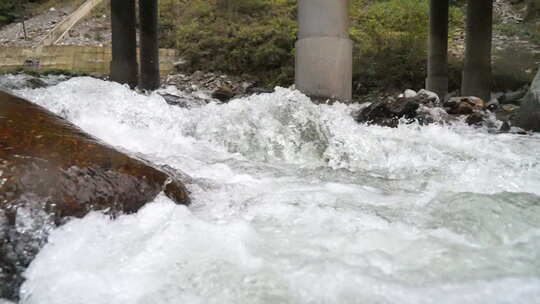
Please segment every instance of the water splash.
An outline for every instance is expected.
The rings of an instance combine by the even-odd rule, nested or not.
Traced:
[[[188,109],[170,106],[158,94],[140,95],[120,85],[89,78],[75,78],[50,88],[16,91],[22,95],[69,119],[87,131],[109,143],[187,172],[197,180],[191,187],[195,203],[189,211],[161,197],[136,214],[112,221],[96,213],[74,221],[54,231],[49,242],[29,268],[22,292],[22,303],[345,303],[533,303],[540,301],[540,136],[496,135],[460,124],[449,126],[400,125],[397,129],[359,125],[350,116],[358,107],[340,104],[315,106],[300,92],[279,88],[273,93],[237,99],[223,105],[213,103]]]

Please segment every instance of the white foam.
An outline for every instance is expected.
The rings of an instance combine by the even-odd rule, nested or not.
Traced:
[[[531,303],[540,298],[540,136],[495,135],[463,125],[435,126],[401,125],[396,129],[356,124],[350,114],[357,108],[341,104],[315,105],[299,92],[278,87],[274,93],[234,100],[224,105],[213,104],[186,109],[167,105],[159,95],[140,95],[120,85],[89,78],[75,78],[51,88],[17,91],[22,95],[66,117],[90,133],[117,147],[139,153],[156,162],[179,168],[197,179],[190,187],[195,204],[188,210],[161,197],[135,215],[123,216],[114,222],[96,213],[72,222],[54,231],[49,242],[28,269],[22,291],[22,303],[429,303]]]

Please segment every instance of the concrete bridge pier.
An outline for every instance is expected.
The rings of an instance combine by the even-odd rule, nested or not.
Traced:
[[[120,83],[127,84],[133,88],[137,86],[138,82],[138,74],[136,34],[136,9],[134,0],[111,0],[111,16],[112,38],[111,80]]]
[[[139,0],[140,37],[140,88],[148,90],[154,90],[159,88],[160,82],[159,57],[158,38],[158,0]]]
[[[428,52],[428,65],[427,72],[426,89],[437,93],[441,100],[444,99],[448,91],[448,34],[449,12],[449,0],[430,0],[429,25]]]
[[[297,89],[317,100],[335,99],[343,101],[350,101],[352,97],[352,56],[353,44],[348,35],[349,22],[348,9],[348,0],[298,0],[299,39],[296,43],[295,76],[295,82]]]
[[[493,0],[467,0],[467,7],[466,42],[465,59],[462,83],[462,95],[467,96],[475,96],[480,98],[487,102],[491,99],[491,71],[492,26],[493,18]]]

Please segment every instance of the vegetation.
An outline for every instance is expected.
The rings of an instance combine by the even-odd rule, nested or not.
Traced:
[[[176,47],[188,62],[189,70],[211,70],[240,75],[245,73],[256,76],[266,85],[288,85],[293,82],[294,72],[294,46],[297,34],[296,9],[297,0],[161,0],[162,43],[164,47]],[[425,77],[426,44],[428,25],[428,0],[351,0],[351,26],[350,35],[355,43],[354,68],[354,78],[363,84],[364,88],[385,87],[421,86]],[[460,26],[464,18],[458,9],[452,8],[452,27]]]
[[[197,70],[221,72],[240,76],[246,74],[259,79],[263,86],[286,85],[293,84],[295,45],[297,34],[297,0],[160,0],[160,47],[177,48],[186,61],[186,73]],[[428,20],[428,0],[349,0],[351,20],[350,36],[354,43],[354,94],[359,95],[380,90],[389,91],[406,87],[419,88],[425,84]],[[516,35],[533,43],[540,44],[540,28],[536,21],[540,11],[540,0],[515,0],[514,9],[526,11],[526,22],[522,24],[505,24],[495,21],[495,31],[510,36]],[[0,0],[0,24],[55,6],[78,4],[84,0]],[[451,8],[450,40],[463,36],[464,23],[463,7],[466,0],[450,0]],[[450,90],[459,88],[461,74],[461,59],[450,57]],[[100,15],[107,14],[108,7],[104,4],[94,13]],[[95,39],[103,38],[96,34]]]
[[[17,2],[10,0],[0,0],[0,25],[6,24],[11,22],[14,21],[20,12],[20,9],[16,6]]]
[[[190,69],[216,70],[239,75],[245,73],[255,75],[268,85],[291,83],[294,70],[294,45],[297,33],[296,14],[296,0],[194,0],[190,1],[170,0],[161,1],[162,24],[165,35],[163,41],[168,42],[168,47],[176,47],[188,61]]]

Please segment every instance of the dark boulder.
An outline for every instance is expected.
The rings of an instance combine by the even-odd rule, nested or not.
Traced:
[[[474,126],[485,126],[489,128],[493,128],[494,124],[490,116],[491,115],[485,102],[479,98],[475,97],[455,97],[451,98],[442,104],[436,94],[425,90],[422,90],[415,95],[413,90],[408,90],[397,98],[387,98],[373,103],[357,113],[355,118],[358,122],[390,127],[397,127],[400,121],[409,122],[417,122],[423,125],[428,124],[437,123],[446,124],[464,120],[468,124]]]
[[[540,132],[540,69],[534,79],[529,90],[525,96],[520,108],[516,110],[512,120],[513,125],[514,125],[529,131]]]
[[[419,108],[420,104],[409,98],[401,98],[395,99],[391,98],[386,100],[379,101],[372,104],[359,113],[356,119],[359,122],[390,127],[397,127],[399,120],[403,118],[412,119],[416,116],[416,110]]]
[[[223,86],[218,88],[212,92],[212,98],[218,99],[218,100],[222,102],[226,102],[235,97],[235,93],[228,87],[227,86]]]
[[[25,100],[4,92],[0,92],[0,298],[16,299],[18,288],[22,282],[21,274],[44,244],[50,230],[74,217],[82,217],[91,211],[103,211],[112,216],[135,212],[146,203],[151,201],[162,191],[177,204],[190,204],[187,190],[179,179],[179,174],[154,167],[146,161],[132,157],[120,152],[85,133],[67,121],[39,106]]]
[[[174,106],[178,106],[178,107],[190,109],[194,107],[197,107],[202,106],[208,104],[209,100],[206,100],[196,96],[191,95],[181,96],[176,95],[167,93],[157,93],[165,100],[167,104]]]
[[[460,115],[467,115],[471,114],[476,111],[482,111],[486,109],[486,104],[481,98],[475,97],[470,96],[468,97],[455,97],[451,98],[443,104],[444,108],[449,114]]]
[[[407,121],[412,121],[417,119],[429,121],[431,119],[425,115],[419,115],[419,109],[426,107],[433,107],[439,104],[439,99],[428,91],[421,91],[413,97],[406,97],[402,96],[397,98],[390,98],[378,101],[373,103],[361,111],[356,117],[356,121],[363,123],[372,124],[390,127],[397,127],[401,119],[405,119]]]
[[[468,115],[465,121],[468,125],[475,126],[481,126],[486,120],[484,113],[478,111]]]

